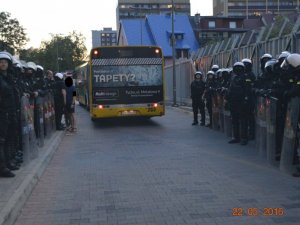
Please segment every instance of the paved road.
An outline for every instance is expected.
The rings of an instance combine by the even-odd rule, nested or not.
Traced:
[[[266,161],[258,156],[253,144],[248,146],[232,145],[227,144],[228,139],[222,133],[198,126],[191,126],[192,115],[177,109],[168,108],[166,117],[154,118],[148,121],[112,121],[94,124],[90,120],[87,112],[78,107],[77,112],[79,132],[73,136],[65,136],[52,161],[24,207],[15,225],[164,225],[289,225],[300,225],[300,179],[283,174],[278,169],[266,165]],[[284,215],[270,216],[270,213],[283,213],[274,207],[284,209]],[[248,217],[248,213],[256,213],[256,208],[258,215]]]

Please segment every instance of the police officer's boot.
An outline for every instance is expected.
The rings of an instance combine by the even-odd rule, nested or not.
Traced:
[[[6,166],[6,160],[4,152],[4,144],[3,142],[1,143],[0,144],[0,177],[6,177],[8,178],[13,177],[16,175],[10,171]],[[0,141],[1,142],[1,139]]]
[[[193,125],[197,125],[198,123],[198,112],[193,111],[195,112],[193,112],[194,116],[194,120],[192,124]]]

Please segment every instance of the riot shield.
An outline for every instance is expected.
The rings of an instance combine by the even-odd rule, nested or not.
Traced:
[[[42,97],[37,97],[35,103],[35,127],[37,139],[37,142],[39,147],[43,147],[44,145],[44,127],[43,110],[43,106],[44,98]]]
[[[25,96],[24,95],[21,99],[21,117],[22,135],[22,141],[23,159],[23,163],[26,164],[29,162],[29,151],[30,147],[29,136],[29,125],[28,127],[29,122],[28,122],[30,118],[29,119],[29,115],[28,111],[30,107],[29,101],[27,97]]]
[[[223,96],[221,96],[218,92],[217,96],[219,109],[219,121],[220,131],[223,132],[224,132],[224,109]]]
[[[295,154],[297,129],[298,124],[299,120],[299,110],[300,98],[296,97],[291,99],[291,100],[288,104],[285,123],[283,142],[282,147],[280,165],[280,170],[285,172],[290,173],[294,172],[294,168],[293,163]]]
[[[258,139],[258,147],[260,156],[265,157],[266,155],[266,143],[267,128],[266,117],[266,105],[265,98],[263,97],[258,97],[257,102],[257,132],[258,130],[257,134],[260,136],[256,136],[256,139]]]
[[[45,138],[49,138],[51,133],[50,128],[50,123],[49,112],[48,103],[49,99],[48,95],[50,94],[48,94],[44,97],[43,106],[43,112],[44,128],[44,136]]]
[[[49,96],[50,100],[49,102],[50,104],[49,109],[50,109],[49,113],[51,124],[51,129],[53,133],[56,129],[55,114],[54,102],[54,98],[53,94],[50,94],[50,98]]]
[[[272,97],[266,99],[266,115],[267,135],[266,141],[267,151],[267,158],[268,162],[272,165],[276,165],[276,129],[277,107],[278,99]]]
[[[29,143],[30,145],[29,158],[32,159],[36,158],[38,155],[38,147],[36,135],[34,127],[34,120],[35,122],[34,113],[35,108],[34,105],[34,101],[30,99],[29,101],[30,103],[30,107],[28,111],[29,117],[28,125],[29,133]]]
[[[227,137],[232,138],[232,127],[231,114],[229,108],[227,107],[226,106],[227,103],[225,99],[223,99],[223,104],[224,112],[223,110],[224,120],[224,131]]]
[[[214,130],[218,130],[220,129],[219,118],[219,103],[217,95],[213,95],[212,100],[212,127]]]

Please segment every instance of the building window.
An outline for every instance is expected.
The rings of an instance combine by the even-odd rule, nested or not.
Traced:
[[[236,28],[237,28],[236,23],[237,22],[229,22],[229,28],[233,29]]]
[[[183,34],[175,34],[175,39],[178,40],[182,40],[183,38]]]
[[[209,21],[208,23],[208,27],[211,28],[215,28],[216,26],[215,25],[215,21]]]

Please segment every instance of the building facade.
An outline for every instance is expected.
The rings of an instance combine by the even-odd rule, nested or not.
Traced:
[[[117,22],[117,27],[120,20],[123,19],[146,18],[144,17],[148,14],[165,14],[170,13],[172,9],[171,0],[118,0],[118,5],[116,10]],[[174,6],[176,15],[177,14],[184,14],[189,16],[190,14],[190,0],[174,0]]]
[[[259,16],[263,14],[286,14],[293,13],[299,11],[299,0],[242,0],[244,1],[238,0],[213,0],[213,16],[244,16],[248,17],[255,16]]]
[[[193,25],[193,29],[200,44],[203,46],[210,43],[210,42],[214,42],[221,41],[234,35],[244,33],[250,30],[244,23],[245,17],[235,17],[213,16],[201,16],[197,14],[193,17],[191,17],[191,24]]]
[[[117,45],[117,31],[113,30],[111,29],[113,28],[105,28],[102,30],[92,30],[92,47],[105,46],[112,46]]]

